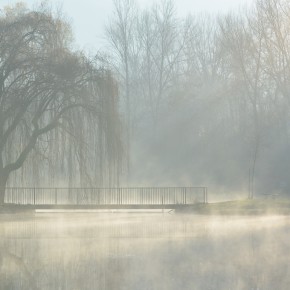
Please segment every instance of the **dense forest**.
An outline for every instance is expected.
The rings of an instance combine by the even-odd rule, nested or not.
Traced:
[[[134,0],[115,0],[113,13],[104,29],[106,47],[93,57],[74,49],[72,29],[61,14],[54,13],[44,5],[31,11],[22,4],[0,10],[0,186],[84,186],[192,186],[205,185],[215,192],[239,192],[251,199],[255,194],[274,193],[287,193],[290,187],[290,156],[289,114],[290,88],[290,6],[288,0],[258,0],[251,6],[229,14],[216,16],[201,14],[180,18],[172,1],[159,1],[149,9],[140,9]]]
[[[126,123],[127,148],[130,153],[129,180],[142,185],[208,185],[213,192],[240,192],[252,198],[254,194],[277,193],[288,192],[290,187],[288,176],[290,172],[289,151],[290,51],[290,6],[288,0],[257,0],[252,6],[224,15],[213,16],[202,14],[179,18],[172,1],[159,2],[148,10],[140,10],[134,1],[129,0],[115,1],[115,10],[106,29],[106,38],[110,48],[108,56],[120,84],[122,110]]]

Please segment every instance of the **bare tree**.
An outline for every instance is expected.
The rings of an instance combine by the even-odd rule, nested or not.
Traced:
[[[289,102],[290,90],[289,82],[290,82],[290,39],[289,33],[290,13],[289,2],[282,0],[266,0],[262,1],[257,1],[256,6],[256,14],[259,19],[261,30],[263,35],[264,63],[265,71],[268,77],[268,81],[273,81],[280,95]]]
[[[182,25],[176,15],[176,11],[172,1],[164,1],[157,5],[153,6],[151,10],[143,12],[139,18],[138,33],[138,38],[140,42],[140,79],[139,81],[143,97],[147,105],[147,111],[149,111],[155,127],[158,122],[159,116],[163,108],[167,106],[171,89],[178,84],[182,66],[182,53],[184,48],[186,35],[188,31],[187,27]]]
[[[115,67],[123,90],[121,94],[124,98],[124,102],[120,103],[126,107],[124,111],[125,115],[127,136],[126,144],[127,148],[127,168],[129,172],[130,157],[130,143],[132,127],[132,97],[131,91],[132,69],[132,62],[136,53],[136,49],[134,35],[136,27],[137,8],[134,0],[114,0],[114,16],[106,27],[106,37],[112,52],[112,58],[115,64]]]
[[[263,70],[262,66],[263,44],[263,37],[261,28],[261,24],[255,13],[246,13],[240,17],[231,15],[227,16],[224,20],[220,22],[221,31],[223,36],[222,41],[224,49],[229,53],[228,58],[234,78],[234,82],[238,82],[242,94],[246,96],[251,109],[250,113],[253,126],[253,131],[252,138],[253,142],[249,171],[249,198],[252,199],[254,195],[255,187],[255,176],[258,156],[261,143],[260,117],[259,117],[262,107],[260,106],[263,88]]]

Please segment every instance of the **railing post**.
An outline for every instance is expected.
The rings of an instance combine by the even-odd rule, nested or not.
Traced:
[[[57,195],[57,188],[55,188],[55,205],[57,205],[57,200],[58,202]]]
[[[35,188],[33,188],[33,194],[34,206],[36,203],[36,199],[35,192]]]
[[[207,187],[204,187],[204,202],[206,205],[208,197],[207,196]]]
[[[182,188],[182,192],[183,200],[183,204],[185,204],[185,191],[183,186]]]

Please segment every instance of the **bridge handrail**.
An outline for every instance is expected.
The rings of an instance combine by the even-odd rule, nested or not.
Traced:
[[[109,204],[164,204],[192,204],[198,202],[207,203],[207,187],[201,186],[194,187],[188,186],[182,187],[173,186],[169,187],[7,187],[6,190],[5,202],[15,204],[56,204],[96,204],[100,205]]]

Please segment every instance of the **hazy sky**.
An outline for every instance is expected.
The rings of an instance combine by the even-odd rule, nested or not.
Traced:
[[[76,40],[78,47],[92,51],[101,47],[103,29],[109,18],[112,13],[113,7],[113,0],[48,0],[49,3],[53,3],[53,7],[57,5],[61,7],[64,13],[71,23],[74,31]],[[205,11],[211,13],[223,13],[232,10],[236,10],[240,7],[251,3],[255,0],[174,0],[177,11],[180,16],[185,16],[190,13],[203,12]],[[161,0],[138,0],[137,1],[141,7],[149,6]],[[0,0],[1,8],[5,5],[12,4],[22,1],[16,0]],[[35,3],[39,3],[41,1],[28,0],[23,1],[31,6]]]

